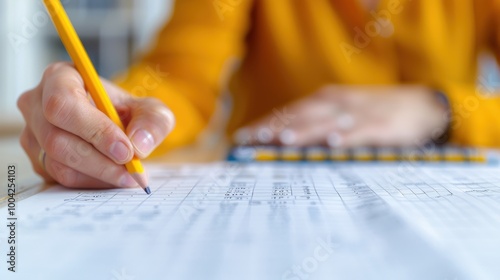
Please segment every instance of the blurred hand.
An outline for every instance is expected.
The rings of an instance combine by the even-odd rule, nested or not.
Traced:
[[[39,85],[21,96],[17,102],[27,124],[19,141],[31,160],[34,170],[48,182],[57,182],[67,187],[86,188],[137,187],[136,182],[127,172],[123,164],[131,160],[134,154],[141,158],[147,157],[174,127],[174,116],[161,101],[151,98],[135,98],[109,82],[102,81],[126,128],[126,132],[121,131],[107,116],[98,110],[85,90],[83,80],[73,66],[67,63],[56,63],[47,68]],[[44,168],[39,158],[42,149],[46,152]]]
[[[422,141],[439,138],[445,131],[448,124],[448,114],[446,106],[440,102],[434,92],[424,87],[412,86],[387,87],[337,86],[327,86],[310,96],[284,107],[278,111],[287,116],[287,120],[277,124],[276,112],[236,132],[235,137],[236,142],[240,144],[270,144],[295,146],[324,145],[346,148],[366,146],[374,146],[378,147],[393,146],[401,147],[408,146],[414,146]]]

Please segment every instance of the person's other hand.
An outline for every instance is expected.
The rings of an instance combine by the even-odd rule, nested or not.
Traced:
[[[408,146],[414,146],[431,139],[436,140],[445,132],[448,124],[448,115],[446,104],[438,99],[437,95],[427,88],[418,86],[371,87],[355,86],[328,86],[323,88],[316,93],[282,108],[250,125],[239,130],[235,134],[235,141],[239,144],[267,144],[297,146],[322,145],[346,148],[366,146],[384,147],[391,146],[401,147]],[[276,117],[276,112],[282,112],[286,117],[283,122],[279,123],[281,116]]]
[[[134,154],[141,158],[147,157],[164,139],[174,126],[174,117],[170,110],[160,101],[153,98],[135,98],[109,82],[103,80],[104,85],[126,128],[125,133],[103,113],[97,109],[85,89],[83,81],[76,69],[70,63],[56,63],[47,68],[39,85],[33,89],[24,93],[18,100],[18,106],[26,122],[26,126],[20,138],[21,145],[31,160],[34,170],[48,182],[57,182],[67,187],[86,188],[136,187],[136,182],[126,171],[124,164],[131,160]]]

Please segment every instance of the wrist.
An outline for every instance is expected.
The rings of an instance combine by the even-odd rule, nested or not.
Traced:
[[[451,108],[449,100],[447,96],[443,91],[439,90],[435,90],[433,91],[436,102],[441,109],[440,117],[443,124],[438,131],[442,133],[435,133],[432,138],[432,141],[436,144],[441,145],[446,143],[450,139],[451,135]]]

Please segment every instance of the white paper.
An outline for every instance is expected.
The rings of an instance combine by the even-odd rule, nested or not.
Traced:
[[[18,264],[16,273],[7,272],[5,263],[0,266],[0,279],[324,279],[348,278],[353,279],[421,279],[430,277],[438,279],[462,279],[500,276],[500,168],[495,166],[468,164],[447,165],[437,164],[414,165],[407,163],[373,164],[304,164],[270,163],[238,164],[217,163],[213,164],[177,166],[149,165],[152,195],[148,196],[141,189],[77,190],[55,187],[18,203]],[[5,248],[6,227],[1,227],[1,248]],[[0,213],[3,217],[8,210],[0,207]]]

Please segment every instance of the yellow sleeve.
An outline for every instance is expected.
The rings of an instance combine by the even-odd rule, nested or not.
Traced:
[[[494,91],[486,86],[448,84],[443,87],[449,100],[451,109],[450,142],[456,144],[467,146],[490,147],[500,147],[500,100],[499,93]]]
[[[132,66],[129,70],[118,78],[117,84],[135,96],[147,96],[159,98],[172,110],[176,118],[176,125],[173,131],[154,153],[158,155],[179,146],[192,143],[207,124],[215,108],[216,103],[223,81],[229,70],[228,63],[232,58],[240,58],[244,52],[244,43],[246,34],[249,27],[252,0],[175,0],[172,18],[161,31],[154,46],[139,62]]]
[[[438,87],[448,96],[451,109],[450,142],[468,146],[491,147],[500,147],[500,90],[488,84],[490,77],[478,77],[477,84],[444,83]],[[498,62],[500,62],[500,16],[500,0],[492,0],[494,8],[489,7],[491,13],[484,11],[483,17],[488,19],[487,24],[483,25],[484,29],[479,31],[484,33],[486,39],[485,46],[495,54]]]

